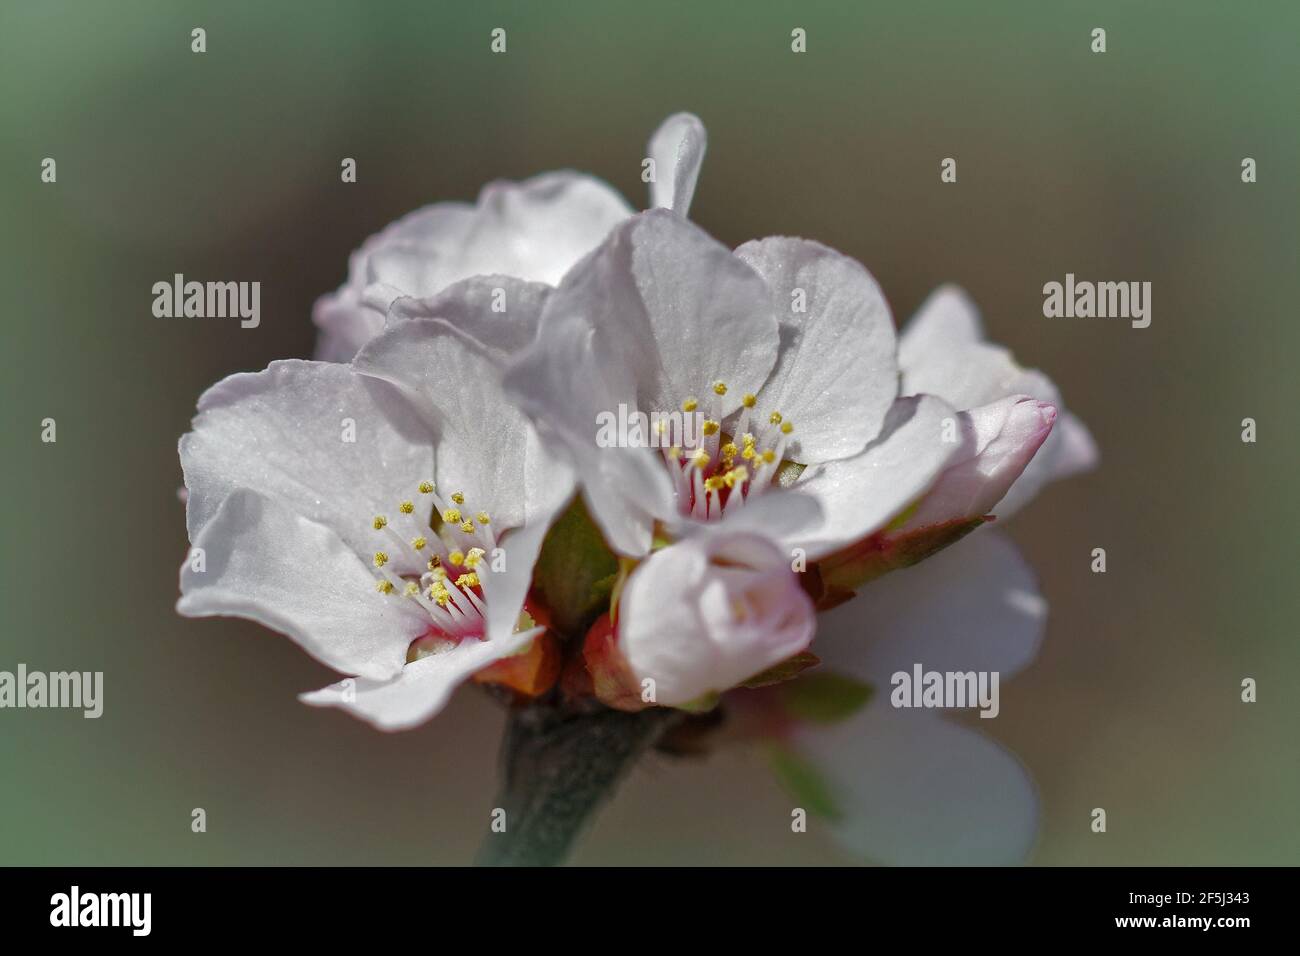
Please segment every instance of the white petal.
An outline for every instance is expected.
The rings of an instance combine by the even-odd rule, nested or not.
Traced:
[[[520,525],[534,513],[548,513],[572,492],[568,469],[544,451],[537,435],[523,414],[507,400],[502,390],[500,362],[486,347],[439,319],[411,319],[394,324],[365,347],[354,360],[355,368],[401,388],[428,417],[435,436],[435,482],[444,496],[458,490],[466,495],[465,514],[486,510],[498,532]]]
[[[823,522],[821,505],[815,496],[806,493],[797,485],[798,490],[773,488],[748,501],[741,507],[730,507],[719,523],[703,523],[683,517],[670,526],[673,532],[685,536],[693,534],[740,533],[746,532],[761,535],[780,547],[789,555],[791,547],[805,547],[811,536]]]
[[[723,691],[804,649],[811,638],[816,621],[810,601],[801,588],[784,551],[760,535],[714,527],[652,554],[629,577],[619,604],[617,643],[637,680],[653,679],[658,704],[683,705],[714,691]]]
[[[374,681],[363,678],[347,679],[316,691],[300,695],[300,700],[310,705],[338,707],[382,730],[393,731],[409,729],[426,721],[442,709],[458,685],[479,670],[523,648],[545,629],[535,628],[503,639],[483,641],[467,640],[447,650],[407,664],[398,676],[388,681]]]
[[[695,190],[707,143],[705,127],[697,117],[688,113],[678,113],[666,118],[649,140],[649,158],[654,160],[656,175],[651,187],[651,206],[669,208],[683,217],[687,215]]]
[[[429,431],[402,396],[388,384],[355,373],[349,366],[292,360],[275,362],[262,372],[237,374],[224,379],[201,396],[192,431],[181,438],[179,449],[188,492],[187,525],[192,542],[229,493],[247,487],[306,517],[331,527],[358,555],[374,551],[377,536],[370,523],[376,514],[390,514],[433,470]]]
[[[951,722],[935,712],[895,710],[888,704],[888,695],[878,690],[870,705],[850,719],[831,726],[807,725],[795,734],[793,747],[819,771],[841,816],[832,826],[832,833],[849,850],[877,862],[898,865],[1002,865],[1022,862],[1032,850],[1037,828],[1038,802],[1032,780],[1018,759],[991,739]]]
[[[521,183],[499,181],[487,185],[480,194],[472,219],[458,224],[461,229],[438,237],[388,244],[371,254],[368,264],[368,282],[390,286],[416,297],[433,295],[454,282],[475,275],[500,274],[555,285],[574,264],[601,242],[611,228],[632,214],[632,208],[607,185],[591,177],[568,172],[542,174]]]
[[[885,419],[882,434],[857,456],[809,468],[794,487],[818,500],[823,518],[802,545],[813,560],[872,534],[921,497],[961,446],[943,441],[944,422],[959,417],[947,404],[930,395],[896,400]]]
[[[852,601],[819,616],[813,651],[831,668],[845,671],[874,684],[879,695],[888,693],[890,676],[897,671],[910,671],[917,662],[930,671],[997,671],[1003,681],[1029,664],[1037,653],[1046,623],[1047,605],[1039,594],[1035,576],[1008,538],[991,529],[981,529],[915,566],[894,571],[867,585]]]
[[[376,305],[365,300],[363,294],[370,281],[369,258],[383,248],[396,245],[425,245],[435,249],[451,249],[471,227],[475,214],[473,206],[467,203],[445,202],[425,207],[408,214],[367,239],[349,258],[348,279],[340,289],[317,300],[313,312],[313,321],[321,329],[315,357],[324,361],[349,361],[360,347],[383,328],[387,301],[400,294],[402,290],[392,290],[384,303]]]
[[[472,277],[453,284],[437,295],[424,298],[401,297],[393,302],[388,313],[388,323],[420,318],[439,318],[468,335],[503,358],[520,350],[531,342],[536,335],[542,309],[552,289],[546,285],[501,275]]]
[[[188,559],[181,571],[178,612],[189,617],[230,616],[248,618],[289,636],[315,658],[339,671],[385,680],[401,670],[409,644],[429,626],[428,617],[415,603],[377,593],[375,575],[332,530],[306,519],[278,502],[241,489],[227,497],[193,542],[204,551],[204,571],[196,571]]]
[[[956,421],[959,447],[917,509],[906,523],[905,528],[914,529],[962,518],[970,518],[989,513],[1024,471],[1049,434],[1056,419],[1056,408],[1026,396],[1013,396],[960,414]]]
[[[486,633],[491,640],[503,640],[513,633],[519,619],[532,579],[534,568],[545,537],[555,518],[567,502],[567,497],[556,500],[550,510],[531,516],[528,524],[507,533],[499,544],[504,566],[501,570],[481,569],[480,575],[486,606]],[[486,564],[490,566],[498,556],[490,555]]]
[[[759,396],[761,410],[779,409],[796,427],[787,457],[806,464],[848,457],[861,451],[880,431],[883,419],[898,391],[898,370],[895,358],[895,335],[891,313],[877,283],[858,262],[818,243],[795,238],[775,237],[745,243],[735,253],[764,277],[772,293],[774,311],[780,318],[780,352],[777,364]],[[800,304],[806,311],[793,311]]]
[[[369,239],[351,259],[348,283],[337,293],[318,301],[314,317],[323,330],[318,355],[346,358],[380,329],[388,306],[399,296],[428,297],[469,276],[498,274],[551,284],[556,284],[568,269],[602,240],[610,228],[634,212],[624,199],[606,184],[592,177],[570,172],[547,173],[519,183],[499,181],[484,187],[475,206],[444,202],[414,213]]]
[[[898,362],[905,368],[921,367],[932,356],[983,341],[983,329],[977,308],[965,291],[954,285],[944,285],[935,290],[923,303],[900,336],[898,346]]]

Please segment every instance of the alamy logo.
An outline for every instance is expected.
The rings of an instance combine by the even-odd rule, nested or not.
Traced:
[[[891,676],[892,690],[890,700],[894,708],[957,708],[980,707],[980,718],[995,718],[999,712],[999,672],[951,672],[925,671],[920,663],[914,664],[912,672],[898,671]]]
[[[1151,323],[1151,281],[1109,282],[1076,281],[1073,273],[1067,273],[1064,284],[1053,281],[1043,285],[1044,300],[1043,315],[1049,318],[1067,317],[1128,318],[1133,328],[1147,328]]]
[[[241,328],[256,328],[260,323],[260,281],[214,282],[185,281],[183,274],[177,273],[172,282],[162,281],[154,283],[152,290],[154,295],[153,316],[161,318],[185,317],[204,318],[240,317]]]
[[[103,711],[103,672],[50,672],[28,671],[25,663],[19,663],[16,672],[0,671],[0,709],[7,708],[60,708],[83,709],[83,718],[92,719],[100,717]]]
[[[78,886],[73,885],[68,893],[56,893],[51,898],[50,925],[56,927],[131,927],[134,936],[148,936],[151,930],[151,893],[81,893]]]
[[[706,430],[706,420],[704,414],[698,411],[653,412],[648,415],[638,410],[630,410],[626,404],[620,403],[617,412],[601,411],[596,416],[597,433],[596,444],[603,448],[696,448]]]

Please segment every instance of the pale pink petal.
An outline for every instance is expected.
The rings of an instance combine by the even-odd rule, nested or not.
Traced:
[[[745,243],[735,253],[766,279],[780,323],[780,351],[776,366],[758,396],[760,411],[778,410],[796,426],[786,457],[807,464],[845,458],[858,453],[879,434],[885,415],[899,391],[893,318],[878,284],[858,262],[818,243],[801,239],[774,237]]]

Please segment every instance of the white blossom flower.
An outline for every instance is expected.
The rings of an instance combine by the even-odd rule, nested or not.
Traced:
[[[1059,393],[1045,376],[1019,368],[1006,350],[985,343],[965,295],[949,287],[934,294],[898,343],[888,307],[874,279],[856,262],[812,241],[778,237],[745,244],[732,253],[678,215],[658,209],[624,221],[564,278],[542,308],[536,340],[512,360],[506,384],[541,430],[569,457],[592,514],[617,552],[642,561],[629,576],[596,684],[610,688],[609,701],[636,702],[618,683],[653,680],[659,703],[689,707],[805,649],[879,687],[888,677],[875,634],[892,635],[887,645],[940,668],[1015,671],[1033,656],[1046,612],[1030,575],[1010,545],[987,530],[910,570],[893,572],[831,615],[816,642],[789,554],[844,565],[864,543],[877,551],[951,526],[959,537],[991,514],[1009,514],[1046,481],[1088,467],[1095,454],[1085,428],[1062,410]],[[1022,856],[1034,831],[1035,803],[1027,774],[994,743],[932,715],[897,714],[879,693],[871,707],[837,728],[798,727],[784,734],[846,799],[837,830],[855,849],[888,861],[985,861]],[[647,412],[703,412],[705,436],[695,447],[610,449],[594,441],[597,416],[623,405]],[[765,599],[751,611],[745,600],[759,581]],[[745,625],[763,619],[779,623],[770,629]],[[1059,416],[1064,434],[1051,437]]]
[[[335,292],[322,297],[315,306],[314,319],[321,332],[316,355],[324,361],[347,361],[384,326],[389,307],[400,298],[428,299],[463,281],[478,278],[476,284],[489,289],[501,286],[501,278],[511,278],[536,287],[528,293],[536,297],[560,280],[572,265],[601,241],[611,228],[635,212],[617,191],[603,181],[582,173],[562,171],[541,174],[522,182],[497,181],[484,186],[476,203],[440,202],[410,213],[367,240],[350,258],[347,281]],[[655,161],[655,177],[651,184],[651,202],[687,214],[706,144],[701,121],[688,114],[676,114],[666,119],[651,137],[648,156]]]
[[[232,615],[249,618],[288,635],[320,661],[352,677],[303,698],[307,703],[337,705],[385,730],[414,726],[440,709],[458,682],[507,656],[526,650],[544,629],[533,626],[523,606],[542,536],[572,487],[568,470],[546,454],[526,420],[502,396],[499,358],[491,349],[439,320],[417,319],[398,324],[368,343],[350,365],[297,361],[276,362],[261,373],[232,375],[203,394],[192,430],[180,440],[191,542],[204,553],[203,566],[183,565],[178,610],[188,616]]]

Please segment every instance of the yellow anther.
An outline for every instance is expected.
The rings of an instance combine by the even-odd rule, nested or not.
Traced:
[[[710,456],[703,449],[699,449],[692,455],[692,464],[701,469],[707,468],[711,460]]]
[[[748,447],[755,445],[756,441],[755,436],[751,433],[747,432],[742,435],[742,441],[745,446]]]
[[[756,404],[756,396],[752,394],[744,394],[742,401],[744,407],[752,409]]]
[[[431,576],[435,582],[443,582],[448,576],[445,568],[439,566],[431,568]]]
[[[714,382],[713,390],[717,396],[723,396],[727,393],[728,389],[727,385],[723,381]]]
[[[427,494],[432,493],[435,489],[435,485],[429,481],[423,481],[418,485],[418,489],[421,494]]]
[[[402,501],[399,506],[399,510],[404,514],[411,514],[414,510],[414,504],[410,501]]]
[[[479,511],[475,517],[480,525],[488,525],[490,522],[490,517],[488,513],[484,511]]]
[[[770,464],[774,462],[775,458],[775,453],[770,449],[763,451],[762,454],[762,461],[766,464]]]
[[[461,513],[458,509],[450,508],[443,511],[442,516],[444,522],[451,524],[459,524],[462,519]]]
[[[379,551],[374,554],[373,562],[376,567],[382,567],[386,565],[390,557],[385,552]]]
[[[725,458],[734,458],[739,452],[737,446],[732,442],[728,442],[721,446],[720,451]]]
[[[773,411],[769,417],[769,421],[771,424],[778,425],[782,422],[783,418],[782,414],[778,411]]]
[[[705,480],[704,485],[705,490],[711,492],[719,491],[723,486],[724,482],[720,477],[716,475]]]
[[[475,528],[474,524],[470,521],[466,520],[460,524],[460,530],[465,533],[470,534],[474,532]]]
[[[432,555],[427,564],[428,571],[435,571],[440,570],[441,564],[441,558],[437,555]]]
[[[696,411],[698,407],[698,399],[691,397],[682,402],[682,411],[688,413]]]
[[[404,589],[404,596],[409,597],[413,597],[419,593],[419,586],[414,582],[408,582]]]
[[[386,594],[390,594],[394,588],[392,583],[387,580],[381,580],[376,583],[376,589],[381,593]]]
[[[430,587],[428,594],[429,598],[435,601],[439,606],[444,607],[449,603],[450,597],[448,592],[445,587]]]
[[[423,536],[418,536],[413,538],[410,543],[412,548],[418,552],[424,549],[427,544],[427,539]]]
[[[465,499],[463,493],[459,492],[454,492],[451,496],[451,500],[458,505],[463,505]]]
[[[388,523],[385,516],[380,515],[373,518],[372,527],[376,530],[381,530],[386,527]]]
[[[702,426],[702,430],[705,435],[711,436],[717,433],[720,428],[720,423],[711,419],[706,419]]]
[[[480,548],[472,548],[467,552],[464,566],[473,569],[477,568],[481,562],[485,554],[484,550]]]
[[[456,579],[456,585],[463,589],[479,586],[480,582],[477,574],[473,572],[469,572],[461,575]]]
[[[463,566],[465,559],[465,554],[458,550],[454,550],[448,556],[448,560],[451,565],[456,566]]]
[[[751,445],[747,445],[740,456],[747,461],[752,461],[755,457],[755,448]]]
[[[786,422],[782,423],[780,429],[783,434],[788,434],[792,433],[793,429],[793,424],[787,420]]]
[[[747,468],[743,466],[739,466],[729,471],[725,477],[729,488],[738,484],[743,485],[749,478],[749,472]]]

